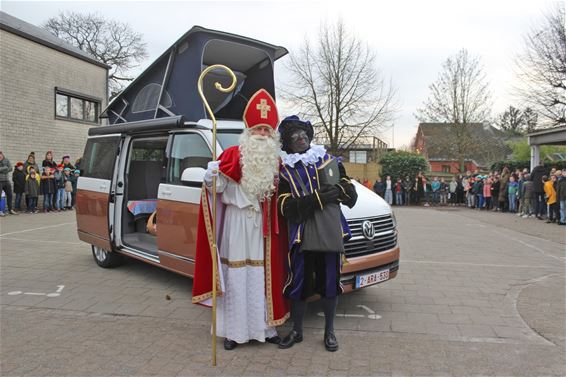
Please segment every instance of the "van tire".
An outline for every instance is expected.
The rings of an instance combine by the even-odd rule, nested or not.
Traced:
[[[93,257],[98,266],[105,268],[110,268],[115,267],[123,263],[124,257],[120,254],[116,252],[110,252],[101,248],[97,246],[91,245]]]

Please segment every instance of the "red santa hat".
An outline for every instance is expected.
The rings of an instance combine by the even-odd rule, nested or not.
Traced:
[[[260,126],[267,126],[274,130],[275,130],[279,122],[277,107],[273,98],[265,89],[260,89],[251,97],[244,111],[243,118],[245,124],[247,128],[252,128]]]
[[[17,166],[15,167],[24,166],[24,163],[20,161],[18,161],[15,166]]]
[[[58,164],[57,167],[57,169],[63,169],[64,167],[64,165],[62,164]]]

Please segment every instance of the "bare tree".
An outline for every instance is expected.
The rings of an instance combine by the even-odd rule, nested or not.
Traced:
[[[496,117],[495,123],[500,129],[510,135],[521,135],[525,133],[532,132],[536,126],[538,114],[528,107],[522,111],[519,109],[512,106],[508,106],[510,107]]]
[[[543,17],[543,22],[538,26],[533,28],[525,37],[525,51],[517,57],[516,62],[518,73],[522,86],[517,89],[517,94],[545,119],[542,125],[552,126],[566,123],[566,5],[562,2],[556,2]]]
[[[446,128],[447,132],[439,136],[435,142],[438,148],[444,147],[447,151],[447,155],[452,156],[459,161],[461,171],[464,171],[464,161],[483,144],[474,141],[474,133],[471,127],[478,127],[489,118],[491,107],[491,93],[478,57],[472,57],[466,49],[462,49],[455,55],[450,57],[444,62],[438,80],[429,86],[430,92],[429,98],[423,103],[423,107],[417,110],[416,118],[421,122],[431,122],[446,123],[451,126]]]
[[[498,127],[502,130],[509,134],[513,135],[514,134],[518,135],[523,133],[525,124],[525,120],[523,114],[521,110],[510,105],[504,112],[498,115],[495,122]]]
[[[532,132],[537,128],[538,120],[538,115],[532,108],[528,107],[523,111],[523,117],[525,124],[525,131],[528,133]]]
[[[291,77],[283,89],[283,97],[298,109],[300,114],[313,120],[318,139],[327,144],[331,152],[335,153],[356,143],[365,142],[376,136],[382,126],[392,120],[396,111],[395,92],[391,84],[385,81],[376,66],[376,55],[367,45],[348,32],[341,20],[332,25],[321,24],[319,37],[313,45],[308,39],[296,54],[292,54],[286,66]]]
[[[148,55],[146,48],[146,44],[143,40],[142,34],[133,31],[128,24],[108,19],[96,14],[83,14],[72,12],[65,13],[61,12],[58,16],[50,18],[43,24],[44,28],[56,36],[77,47],[95,58],[111,67],[109,74],[109,85],[111,98],[118,94],[132,78],[128,74],[129,70],[138,66]]]

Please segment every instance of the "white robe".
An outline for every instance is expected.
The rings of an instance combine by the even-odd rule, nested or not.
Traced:
[[[242,189],[241,185],[219,174],[217,178],[217,192],[222,194],[222,203],[226,206],[223,223],[223,229],[219,237],[219,252],[225,292],[223,296],[219,296],[217,300],[217,335],[233,340],[239,343],[245,343],[252,339],[264,342],[266,338],[277,335],[275,328],[267,325],[267,312],[265,295],[264,244],[261,207],[259,201],[251,202]],[[208,186],[212,185],[210,177],[206,175],[205,180]]]

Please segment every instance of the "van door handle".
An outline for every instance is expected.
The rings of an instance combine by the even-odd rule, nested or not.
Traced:
[[[100,185],[99,188],[102,189],[107,189],[107,186],[105,185]]]
[[[162,191],[162,194],[166,196],[169,196],[173,193],[170,191],[164,191],[166,190]]]

